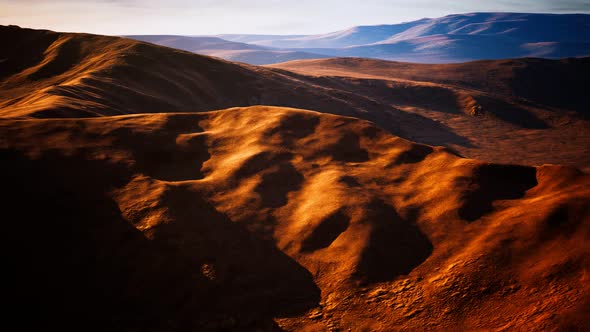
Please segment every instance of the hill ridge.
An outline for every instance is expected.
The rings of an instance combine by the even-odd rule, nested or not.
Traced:
[[[590,250],[590,176],[574,166],[550,165],[553,161],[586,166],[588,126],[580,111],[562,109],[566,104],[558,100],[551,106],[509,95],[514,87],[504,79],[531,84],[512,71],[521,67],[547,76],[566,68],[579,76],[587,59],[542,62],[530,60],[494,61],[439,67],[441,73],[472,68],[443,82],[434,75],[428,82],[415,80],[433,67],[355,59],[324,60],[333,67],[314,68],[313,62],[298,62],[296,68],[270,68],[250,66],[122,38],[0,27],[0,42],[13,47],[0,49],[0,151],[6,210],[4,251],[8,253],[8,320],[31,329],[56,325],[68,330],[253,330],[344,330],[356,328],[374,331],[425,329],[440,330],[524,329],[541,331],[588,329]],[[460,157],[457,149],[472,156],[490,156],[481,160]],[[481,84],[487,81],[507,90]]]
[[[103,288],[118,280],[108,264],[151,272],[132,289],[121,286],[115,300],[101,296],[98,324],[108,324],[112,302],[123,300],[138,309],[118,319],[132,327],[136,316],[162,317],[181,328],[214,329],[226,327],[268,326],[272,320],[286,330],[366,325],[378,330],[427,324],[441,329],[498,327],[508,323],[535,328],[584,327],[583,302],[589,291],[582,275],[589,265],[587,252],[588,222],[589,176],[569,167],[501,165],[460,158],[442,148],[419,145],[391,135],[367,121],[310,111],[266,106],[259,106],[198,113],[160,113],[77,119],[0,119],[3,155],[10,153],[6,183],[16,200],[26,194],[32,202],[47,196],[62,202],[73,202],[66,193],[73,193],[82,202],[98,202],[97,197],[116,206],[113,219],[90,215],[93,209],[73,208],[79,216],[45,228],[45,218],[60,215],[67,206],[26,213],[26,223],[11,223],[8,230],[19,234],[25,227],[40,227],[44,236],[32,247],[47,245],[40,255],[78,276],[69,259],[82,260],[87,251],[53,256],[57,249],[46,242],[55,239],[73,245],[62,230],[78,222],[106,237],[95,238],[89,252],[107,247],[117,253],[145,238],[153,247],[136,261],[102,260],[89,268],[103,278]],[[67,295],[55,299],[60,306],[42,307],[50,314],[55,307],[79,317],[95,317],[80,308],[94,308],[96,304],[74,296],[67,281],[54,279],[52,289]],[[119,224],[130,226],[138,237],[117,243]],[[43,285],[23,280],[34,294],[52,294]],[[153,261],[176,261],[174,268],[149,270]],[[175,292],[159,293],[161,280],[173,280]],[[93,284],[93,278],[81,276],[74,283],[79,290]],[[17,255],[25,260],[36,256],[24,252]],[[147,300],[137,294],[151,294]],[[158,318],[151,324],[164,324]],[[75,297],[78,302],[63,302]],[[544,310],[535,309],[542,302]],[[494,311],[494,318],[484,313]]]
[[[583,90],[587,59],[535,62],[520,60],[492,61],[453,66],[431,67],[414,64],[379,63],[384,67],[410,68],[409,72],[423,77],[402,77],[391,74],[393,69],[376,76],[362,74],[361,66],[354,70],[340,66],[335,73],[306,73],[303,65],[298,69],[287,63],[284,71],[280,65],[265,68],[236,63],[121,38],[82,34],[65,34],[12,27],[1,27],[0,41],[14,46],[0,50],[0,58],[7,59],[0,63],[0,117],[84,117],[136,113],[191,112],[239,106],[262,105],[286,106],[361,118],[374,122],[394,135],[429,145],[442,145],[464,156],[505,163],[522,163],[536,165],[549,162],[574,165],[585,168],[590,164],[583,149],[588,128],[583,117],[585,95]],[[449,82],[428,74],[429,82],[424,82],[424,74],[441,72],[457,81]],[[338,59],[333,61],[349,66],[354,63],[376,63],[371,60]],[[514,76],[511,71],[522,67],[533,75]],[[540,86],[536,93],[532,88],[542,82],[560,82],[559,85]],[[550,156],[536,146],[555,146]],[[464,78],[450,69],[467,68]],[[521,150],[521,154],[507,154],[503,152],[517,147]],[[517,84],[515,90],[502,79],[514,79]],[[487,80],[488,72],[499,76],[498,80]],[[552,75],[565,72],[566,67],[568,75],[564,79]],[[579,109],[578,113],[564,112],[570,106]],[[486,82],[495,82],[493,89],[480,84]],[[533,103],[535,96],[542,98]]]

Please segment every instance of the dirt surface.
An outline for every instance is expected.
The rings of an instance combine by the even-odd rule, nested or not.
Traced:
[[[61,330],[188,331],[251,330],[255,331],[570,330],[590,330],[590,177],[575,166],[588,167],[588,124],[579,110],[523,102],[521,97],[449,83],[416,81],[389,77],[365,78],[353,73],[332,76],[247,66],[119,38],[1,27],[0,38],[11,47],[0,49],[0,150],[4,196],[4,251],[7,255],[7,320],[27,330],[58,326]],[[265,103],[311,108],[315,111],[273,106],[224,107]]]
[[[497,162],[536,165],[544,163],[566,164],[589,169],[590,143],[589,105],[584,86],[590,85],[590,58],[552,60],[531,58],[472,62],[457,64],[428,65],[357,58],[335,58],[327,59],[292,61],[267,67],[284,69],[304,75],[343,82],[350,91],[367,96],[399,110],[425,117],[455,135],[453,140],[425,127],[421,130],[413,130],[402,136],[411,140],[428,144],[443,145],[450,147],[464,156]]]
[[[588,84],[588,58],[563,60],[524,59],[444,65],[423,65],[364,59],[333,59],[289,62],[272,68],[239,64],[122,38],[80,34],[71,34],[0,26],[0,42],[10,46],[0,51],[0,116],[48,118],[63,117],[86,117],[165,112],[199,112],[238,106],[263,105],[284,106],[355,117],[371,121],[393,134],[422,144],[445,146],[463,156],[492,162],[537,165],[547,163],[568,165],[590,170],[590,129],[585,89]]]
[[[108,327],[136,327],[137,322],[150,326],[203,329],[263,327],[290,330],[522,329],[543,330],[570,327],[587,328],[589,258],[589,178],[576,169],[560,166],[534,167],[492,164],[458,157],[442,148],[415,144],[392,135],[365,121],[295,109],[255,107],[194,114],[151,114],[87,119],[1,120],[4,179],[10,192],[9,210],[26,200],[31,208],[6,225],[12,234],[28,234],[26,243],[10,239],[26,249],[12,257],[19,266],[35,258],[53,272],[49,281],[16,280],[16,284],[50,321],[58,313],[96,320]]]

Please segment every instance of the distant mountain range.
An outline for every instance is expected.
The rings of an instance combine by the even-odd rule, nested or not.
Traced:
[[[315,35],[264,35],[230,34],[211,36],[180,36],[158,35],[126,36],[130,38],[207,55],[217,56],[228,60],[260,65],[303,59],[334,57],[361,57],[424,63],[449,63],[475,60],[529,57],[560,58],[590,55],[590,15],[582,14],[479,13],[470,13],[434,18],[426,18],[410,22],[389,25],[359,26],[331,33]]]
[[[164,35],[133,35],[125,37],[137,40],[188,51],[199,54],[219,57],[227,60],[247,63],[257,65],[280,63],[293,60],[325,58],[330,56],[294,50],[285,50],[240,42],[232,41],[216,37]],[[239,36],[236,35],[234,39],[239,40]],[[242,36],[247,40],[247,36]]]

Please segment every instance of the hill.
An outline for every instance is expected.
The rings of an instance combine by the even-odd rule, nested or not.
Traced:
[[[361,328],[372,330],[413,329],[418,326],[436,330],[463,329],[525,328],[529,330],[588,329],[590,213],[590,178],[576,169],[560,166],[533,167],[495,164],[460,158],[441,148],[416,144],[394,136],[367,121],[307,111],[273,107],[249,107],[202,113],[133,115],[79,119],[0,119],[3,188],[9,193],[5,212],[19,218],[6,221],[4,230],[11,235],[3,244],[10,251],[9,266],[11,314],[25,307],[32,316],[20,325],[36,327],[59,323],[62,328],[181,330],[259,329],[314,330]]]
[[[300,108],[370,120],[394,135],[425,144],[446,146],[461,155],[495,162],[537,165],[548,163],[564,164],[585,168],[590,166],[588,123],[578,112],[567,112],[572,101],[584,106],[584,89],[575,89],[549,105],[529,102],[495,89],[441,82],[436,78],[426,81],[382,77],[366,78],[343,75],[335,76],[308,75],[277,68],[267,68],[235,63],[123,38],[1,27],[0,42],[13,47],[0,49],[0,117],[89,117],[144,113],[197,112],[230,107],[262,104]],[[585,82],[585,60],[570,62],[550,62],[553,72],[559,73],[566,68],[572,82]],[[482,85],[486,64],[472,66],[471,76],[464,77],[464,81]],[[530,70],[545,73],[545,62],[528,61]],[[504,63],[504,74],[519,69],[519,60]],[[528,81],[517,76],[515,81],[527,94]],[[413,64],[402,64],[418,71],[423,67]],[[538,95],[549,95],[531,90]],[[460,80],[461,73],[453,75]]]
[[[359,108],[370,103],[367,99],[349,93],[316,86],[271,70],[225,61],[178,50],[122,38],[84,34],[58,33],[50,31],[26,29],[8,26],[0,28],[0,42],[14,46],[2,49],[0,67],[0,117],[78,117],[157,112],[194,112],[233,106],[260,104],[276,104],[318,109],[325,112],[341,112],[349,115],[360,114]]]
[[[528,58],[501,60],[485,60],[454,64],[416,64],[361,58],[337,58],[294,61],[268,66],[274,68],[280,68],[308,75],[339,76],[361,78],[395,80],[407,80],[442,84],[459,88],[473,90],[526,100],[531,102],[573,110],[581,113],[586,116],[590,115],[587,105],[588,101],[583,90],[590,82],[590,57],[555,60]]]
[[[590,299],[590,177],[574,166],[588,167],[589,127],[582,111],[558,98],[547,104],[531,84],[531,101],[519,93],[529,85],[517,69],[523,66],[542,75],[558,75],[564,68],[573,75],[584,75],[585,60],[489,62],[440,68],[450,74],[427,79],[427,66],[348,59],[302,62],[301,68],[265,68],[230,62],[124,38],[23,29],[13,26],[0,28],[0,54],[0,150],[5,213],[3,251],[7,253],[7,323],[30,331],[57,325],[63,330],[190,331],[410,330],[418,328],[429,330],[587,330]],[[457,154],[486,157],[481,160],[463,158]],[[496,72],[499,79],[483,79]],[[251,106],[263,102],[276,106]]]

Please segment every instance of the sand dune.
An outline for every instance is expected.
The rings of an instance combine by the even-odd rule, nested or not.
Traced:
[[[7,206],[21,217],[6,223],[8,234],[27,234],[25,242],[12,235],[8,248],[25,248],[11,257],[27,277],[15,279],[13,287],[21,305],[35,303],[41,318],[28,323],[54,323],[64,316],[73,317],[72,324],[92,320],[99,327],[137,327],[140,322],[151,328],[210,329],[282,328],[287,330],[370,329],[460,329],[523,328],[534,330],[589,328],[587,319],[590,224],[590,177],[573,168],[547,165],[536,167],[492,164],[458,157],[443,148],[416,144],[394,136],[367,121],[302,110],[262,106],[201,113],[135,115],[80,119],[3,119],[0,124],[4,187],[11,192]],[[32,210],[16,211],[22,201],[31,202]],[[39,271],[53,271],[38,281]]]

